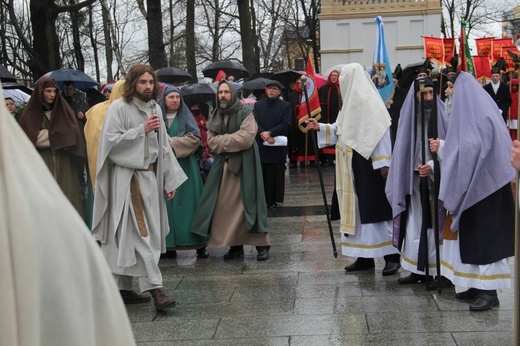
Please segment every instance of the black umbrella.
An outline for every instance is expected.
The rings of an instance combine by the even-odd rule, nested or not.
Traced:
[[[275,80],[263,78],[258,78],[256,79],[250,80],[242,84],[242,91],[243,89],[245,94],[248,94],[254,91],[260,90],[264,90],[267,83],[269,82],[273,82]]]
[[[201,83],[187,85],[181,88],[180,92],[186,104],[189,105],[194,102],[201,103],[212,101],[216,100],[216,91],[210,85]]]
[[[0,80],[2,83],[7,82],[11,82],[16,83],[17,81],[15,76],[4,66],[0,65]]]
[[[63,82],[72,81],[76,89],[84,90],[93,87],[100,86],[97,82],[82,71],[78,70],[68,69],[61,69],[52,71],[45,74],[44,76],[53,78],[58,84],[61,89],[63,85]],[[37,81],[35,84],[39,82]]]
[[[89,108],[99,103],[106,101],[106,97],[99,91],[93,88],[89,88],[84,90],[86,94],[87,102],[89,106]]]
[[[250,75],[249,71],[241,64],[235,61],[225,60],[221,60],[223,61],[218,61],[214,62],[207,67],[202,71],[204,76],[209,78],[215,79],[219,71],[223,70],[227,76],[232,75],[234,76],[236,80],[249,77]]]
[[[27,94],[31,95],[33,91],[33,90],[25,86],[15,82],[7,82],[1,84],[3,89],[6,90],[13,89],[17,89],[22,91]]]
[[[262,78],[270,79],[272,77],[273,73],[271,72],[257,72],[259,73],[254,73],[249,79],[250,81],[255,79]]]
[[[302,76],[302,73],[299,72],[294,70],[284,70],[286,71],[282,71],[274,73],[270,78],[270,79],[280,81],[283,85],[287,86],[292,82],[294,82]]]
[[[176,67],[164,67],[156,71],[157,76],[160,82],[173,84],[176,83],[181,83],[186,82],[194,78],[186,71],[180,68]]]
[[[420,63],[416,63],[408,64],[405,68],[402,73],[402,78],[403,79],[399,80],[399,84],[403,89],[408,90],[412,84],[414,80],[415,80],[418,73],[418,69],[421,67],[425,67],[423,62],[418,62]]]

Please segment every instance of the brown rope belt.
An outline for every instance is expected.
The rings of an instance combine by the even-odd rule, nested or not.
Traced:
[[[147,237],[149,233],[146,227],[145,219],[143,209],[143,205],[142,198],[140,190],[139,182],[137,176],[134,174],[131,179],[130,189],[132,201],[132,203],[134,210],[140,235],[143,237]],[[153,171],[155,166],[151,165],[146,169],[137,169],[134,171]]]

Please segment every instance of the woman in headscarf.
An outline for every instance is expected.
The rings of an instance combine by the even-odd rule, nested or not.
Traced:
[[[196,153],[201,144],[201,135],[191,112],[184,102],[178,88],[174,86],[167,86],[164,91],[159,103],[170,138],[171,147],[178,161],[188,178],[177,190],[174,199],[166,201],[170,231],[166,238],[166,246],[171,258],[176,256],[175,250],[188,249],[197,249],[197,258],[208,258],[206,247],[209,238],[191,232],[192,221],[202,192],[202,181]]]
[[[19,120],[20,125],[43,159],[64,193],[82,217],[84,216],[84,208],[82,199],[80,182],[84,173],[84,163],[86,156],[85,144],[75,114],[60,93],[58,84],[51,77],[43,77],[38,80],[36,87]]]

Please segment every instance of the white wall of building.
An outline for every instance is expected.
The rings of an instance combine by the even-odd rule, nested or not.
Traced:
[[[351,19],[324,19],[320,20],[321,70],[324,73],[334,65],[356,62],[361,64],[369,70],[372,66],[377,30],[377,25],[373,18],[353,18]],[[436,14],[422,15],[383,17],[386,44],[390,60],[392,71],[399,62],[404,69],[409,64],[425,61],[422,36],[431,36],[440,37],[441,14]]]

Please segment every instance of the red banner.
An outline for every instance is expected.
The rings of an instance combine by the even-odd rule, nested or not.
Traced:
[[[442,65],[444,61],[444,56],[445,58],[443,39],[434,37],[423,37],[424,45],[424,50],[426,58],[432,61],[436,61],[440,65]]]
[[[455,39],[453,38],[445,38],[443,39],[444,51],[444,64],[448,66],[451,66],[451,60],[454,55],[455,49]]]
[[[481,38],[475,39],[476,46],[477,50],[477,55],[480,56],[486,56],[491,57],[492,43],[494,39],[494,38],[490,37],[488,38]]]
[[[301,131],[305,133],[308,131],[304,123],[309,117],[309,116],[318,120],[321,118],[321,110],[317,87],[314,67],[312,63],[311,55],[309,53],[306,69],[307,80],[304,87],[308,90],[306,94],[302,89],[301,101],[299,106],[297,120],[298,118],[298,126]],[[307,107],[306,95],[307,93],[310,112]]]
[[[506,46],[510,46],[513,44],[512,39],[513,38],[496,38],[493,40],[492,49],[492,54],[491,59],[493,64],[495,64],[500,57],[502,57],[502,47]]]
[[[507,52],[507,50],[509,50],[516,54],[520,56],[520,51],[515,47],[517,46],[502,46],[502,50],[501,55],[504,59],[506,63],[507,67],[506,72],[510,72],[514,71],[514,63],[512,58]]]
[[[491,64],[489,56],[484,56],[478,55],[480,56],[473,56],[474,65],[475,69],[475,76],[477,80],[483,80],[490,79],[491,77]]]

